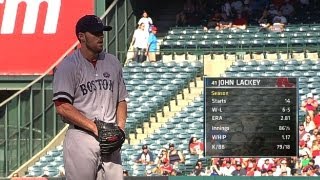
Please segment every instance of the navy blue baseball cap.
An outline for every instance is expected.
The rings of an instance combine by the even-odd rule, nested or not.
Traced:
[[[77,36],[79,32],[88,32],[93,33],[105,31],[109,31],[113,29],[111,28],[113,27],[104,25],[102,21],[98,16],[94,15],[86,15],[82,17],[78,20],[78,21],[76,25],[76,34]]]

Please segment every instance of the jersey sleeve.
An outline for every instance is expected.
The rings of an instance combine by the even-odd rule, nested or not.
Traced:
[[[72,104],[73,104],[75,92],[75,82],[76,84],[75,77],[75,65],[71,62],[70,58],[69,60],[64,60],[57,68],[54,74],[53,85],[53,101],[60,99],[63,99],[68,101]]]

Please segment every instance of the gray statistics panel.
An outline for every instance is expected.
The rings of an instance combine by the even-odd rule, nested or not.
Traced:
[[[291,78],[281,77],[275,78],[217,78],[205,77],[204,81],[205,103],[205,156],[220,157],[281,157],[296,156],[298,151],[297,141],[298,117],[297,119],[298,96],[297,78]]]

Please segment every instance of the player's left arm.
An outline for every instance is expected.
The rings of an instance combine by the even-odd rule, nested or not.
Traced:
[[[127,103],[124,99],[123,101],[118,102],[117,106],[117,110],[116,117],[118,125],[122,130],[125,130],[125,125],[127,117]]]

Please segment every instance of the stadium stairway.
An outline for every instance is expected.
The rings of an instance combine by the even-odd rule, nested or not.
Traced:
[[[143,128],[138,128],[137,130],[137,134],[131,133],[129,136],[130,140],[130,144],[133,145],[141,143],[141,141],[153,133],[162,126],[172,117],[178,112],[180,111],[193,101],[193,100],[201,94],[203,90],[203,81],[201,77],[197,77],[196,80],[197,85],[195,87],[195,82],[190,82],[190,93],[188,88],[185,88],[182,93],[178,95],[177,100],[178,100],[178,104],[176,104],[175,100],[171,100],[170,103],[171,107],[171,111],[170,112],[169,106],[165,106],[163,114],[166,116],[162,116],[162,112],[158,112],[157,116],[157,120],[155,117],[151,117],[150,121],[143,124]]]

